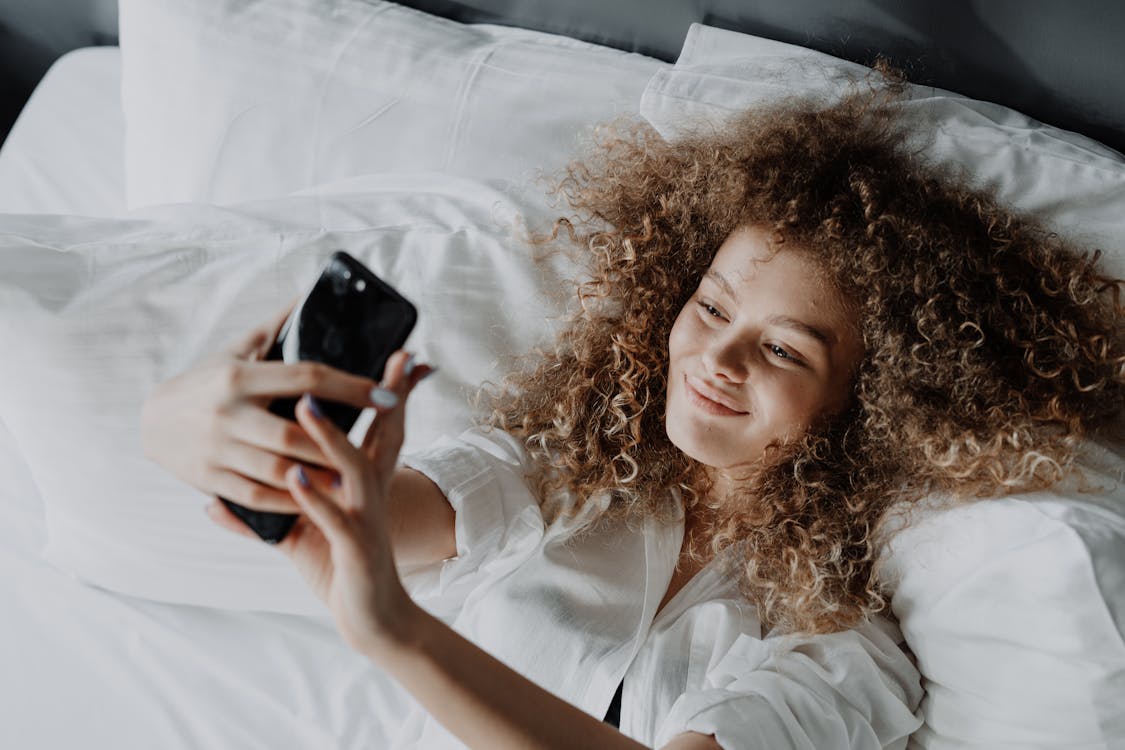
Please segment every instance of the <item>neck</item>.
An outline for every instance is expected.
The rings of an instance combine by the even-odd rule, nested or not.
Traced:
[[[711,482],[711,487],[704,499],[707,506],[718,510],[728,506],[737,489],[745,480],[734,477],[720,469],[708,469],[707,475]]]

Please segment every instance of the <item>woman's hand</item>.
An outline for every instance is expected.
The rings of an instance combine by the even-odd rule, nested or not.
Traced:
[[[290,493],[285,475],[298,462],[324,466],[329,463],[318,445],[300,425],[272,414],[266,407],[275,397],[298,397],[303,393],[361,408],[370,407],[369,393],[377,382],[317,362],[287,363],[262,360],[300,297],[296,297],[270,320],[236,343],[155,388],[145,401],[141,420],[142,444],[145,455],[185,482],[210,495],[217,495],[254,510],[295,513],[299,510]]]
[[[289,556],[315,593],[329,606],[341,635],[352,647],[376,660],[410,636],[412,618],[420,611],[403,588],[393,559],[388,519],[389,488],[404,437],[404,403],[416,384],[433,370],[425,365],[412,366],[406,352],[398,351],[389,359],[376,414],[359,448],[353,446],[346,435],[328,419],[316,415],[309,397],[301,398],[296,411],[298,421],[326,457],[333,472],[314,472],[298,464],[285,475],[301,514],[290,533],[276,547]],[[218,501],[207,507],[212,519],[231,530],[256,539],[256,535]],[[336,473],[340,479],[338,485],[331,477]]]

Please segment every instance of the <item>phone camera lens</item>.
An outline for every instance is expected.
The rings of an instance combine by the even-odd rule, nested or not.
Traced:
[[[361,279],[356,281],[355,286],[356,290],[361,292],[365,289],[366,285],[364,280]]]

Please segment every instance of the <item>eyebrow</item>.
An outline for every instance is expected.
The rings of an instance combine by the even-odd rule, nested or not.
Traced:
[[[804,334],[823,344],[826,348],[830,348],[835,338],[829,332],[787,315],[773,315],[766,319],[768,323],[788,328]],[[719,271],[712,268],[707,270],[705,276],[714,280],[732,300],[737,297],[731,284]]]
[[[798,319],[782,315],[776,315],[767,318],[767,322],[794,330],[802,333],[818,341],[827,348],[830,348],[834,338],[827,332]]]
[[[705,276],[715,281],[723,290],[727,295],[733,298],[737,296],[728,280],[719,272],[713,268],[709,268],[706,273]]]

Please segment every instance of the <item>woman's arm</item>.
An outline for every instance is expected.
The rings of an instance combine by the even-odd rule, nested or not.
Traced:
[[[454,557],[457,553],[455,537],[455,512],[440,488],[421,472],[405,467],[396,469],[391,482],[388,506],[390,536],[396,565],[417,565],[435,562]]]
[[[365,655],[390,674],[419,701],[434,718],[471,748],[483,748],[604,749],[636,749],[644,747],[608,724],[567,703],[510,668],[416,605],[398,637]],[[687,732],[664,746],[663,750],[722,750],[712,736]]]
[[[398,352],[388,361],[385,386],[398,397],[380,406],[360,449],[350,444],[348,436],[314,411],[312,401],[302,398],[296,409],[297,419],[340,475],[340,485],[318,486],[296,467],[285,478],[302,513],[290,534],[275,547],[291,558],[312,589],[329,607],[344,640],[400,681],[441,723],[473,748],[636,748],[643,747],[620,732],[538,686],[475,645],[423,609],[406,592],[396,571],[391,504],[409,502],[413,493],[422,492],[423,502],[445,502],[442,493],[419,474],[395,470],[403,438],[403,404],[421,377],[405,373],[406,353]],[[704,737],[677,737],[672,746],[682,750],[709,747]],[[410,509],[422,515],[440,510],[440,504]],[[226,508],[216,501],[210,508],[221,519]],[[391,492],[396,480],[404,491]],[[231,527],[249,536],[249,529]]]

